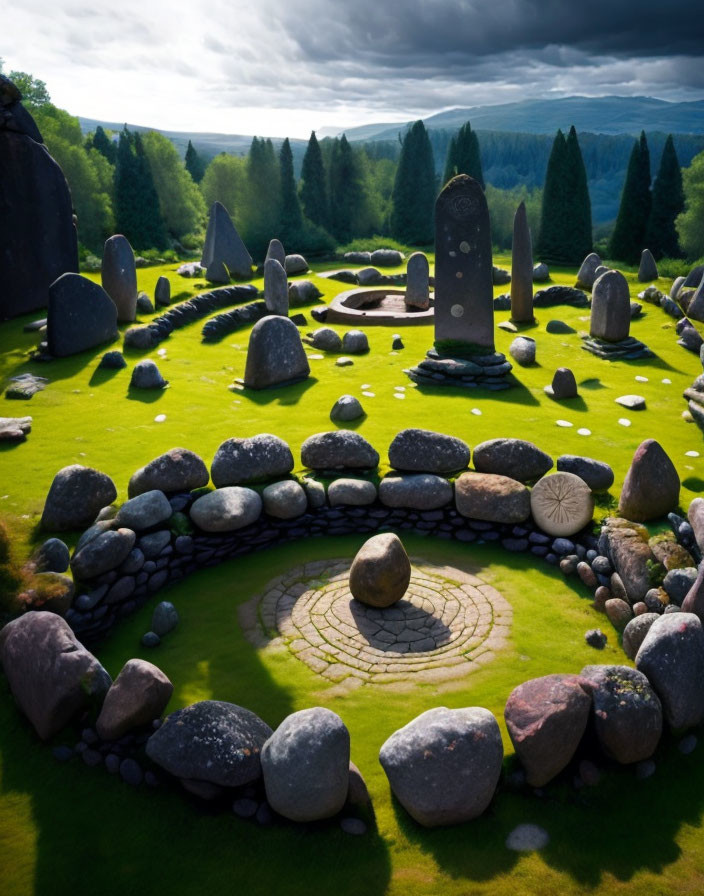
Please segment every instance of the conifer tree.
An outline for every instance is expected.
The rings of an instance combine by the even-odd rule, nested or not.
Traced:
[[[92,139],[91,146],[103,155],[111,164],[116,164],[117,148],[115,144],[107,135],[101,125],[98,125]]]
[[[476,133],[472,131],[470,122],[466,122],[460,129],[455,137],[451,139],[448,151],[444,175],[444,184],[457,174],[467,174],[479,182],[484,190],[485,185],[483,177],[479,145]]]
[[[329,211],[325,169],[321,150],[314,131],[312,131],[302,163],[300,197],[304,213],[309,220],[314,224],[325,229],[329,229]]]
[[[336,139],[333,144],[330,161],[330,211],[329,230],[339,243],[349,242],[355,234],[354,229],[355,195],[360,186],[359,176],[352,149],[344,133],[341,139]]]
[[[243,238],[254,258],[264,259],[270,239],[278,236],[277,232],[280,218],[280,179],[279,166],[271,140],[253,137],[247,161],[247,190],[242,217],[243,227]]]
[[[185,157],[185,167],[191,176],[194,182],[198,184],[202,181],[205,171],[206,166],[194,147],[190,139],[189,139]]]
[[[114,206],[117,231],[125,235],[132,245],[139,250],[145,250],[150,248],[163,249],[168,245],[165,226],[160,210],[158,198],[148,160],[139,134],[129,132],[126,127],[120,135],[115,172],[115,193]]]
[[[563,132],[558,130],[552,148],[548,163],[544,186],[539,239],[536,245],[536,255],[540,260],[550,263],[562,263],[567,253],[567,249],[564,194],[568,164],[567,157],[567,144]]]
[[[392,194],[391,227],[392,236],[409,245],[424,245],[433,241],[433,215],[436,192],[433,152],[423,121],[416,121],[406,134],[403,141]]]
[[[592,226],[591,207],[586,170],[580,148],[575,127],[572,125],[566,140],[566,180],[563,195],[566,207],[564,213],[567,230],[566,237],[566,251],[564,263],[578,265],[592,250]]]
[[[642,249],[646,248],[645,241],[651,206],[650,181],[650,163],[649,152],[645,133],[641,132],[640,137],[635,143],[630,157],[615,227],[608,245],[608,254],[610,258],[630,264],[638,263]]]
[[[645,238],[646,245],[656,259],[667,257],[676,258],[681,256],[675,220],[684,209],[684,196],[682,175],[671,133],[665,143],[658,172],[653,185],[651,211]]]
[[[304,235],[303,219],[294,174],[293,157],[289,140],[287,137],[283,142],[279,156],[281,191],[281,205],[279,233],[278,237],[282,242],[285,248],[299,249]]]

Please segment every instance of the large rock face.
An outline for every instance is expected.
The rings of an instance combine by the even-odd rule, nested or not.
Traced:
[[[304,441],[301,447],[301,461],[304,466],[316,470],[373,469],[379,464],[379,454],[360,434],[344,430],[314,434]]]
[[[487,808],[494,794],[501,770],[503,749],[499,727],[491,711],[478,707],[455,709],[439,707],[427,711],[393,734],[381,747],[379,758],[396,798],[419,824],[430,827],[460,823],[476,818]]]
[[[591,706],[590,696],[578,676],[554,674],[527,681],[515,688],[509,696],[504,712],[507,728],[517,755],[525,770],[527,782],[534,787],[541,787],[563,770],[571,760],[585,731]]]
[[[209,481],[208,471],[202,459],[192,451],[182,448],[173,448],[153,460],[135,472],[130,479],[128,489],[128,497],[132,498],[155,488],[167,494],[188,491],[206,486]]]
[[[222,443],[217,450],[211,466],[212,479],[216,487],[249,484],[287,476],[293,470],[294,462],[292,453],[286,442],[274,435],[264,433],[248,438],[231,438]]]
[[[521,202],[514,216],[512,256],[511,285],[511,320],[518,322],[532,322],[534,318],[533,311],[533,270],[531,233],[529,228],[525,203]]]
[[[636,668],[645,674],[661,701],[666,720],[675,729],[690,727],[700,724],[704,717],[704,631],[698,617],[693,614],[680,612],[661,616],[650,628],[636,656]]]
[[[392,468],[404,472],[448,473],[466,469],[470,460],[470,447],[459,438],[423,429],[412,428],[400,431],[394,438],[389,447],[389,463]]]
[[[256,390],[291,384],[307,378],[310,373],[310,366],[297,329],[294,323],[286,317],[269,315],[256,322],[251,332],[247,355],[244,381],[246,386]]]
[[[229,282],[231,276],[250,278],[252,274],[252,259],[237,231],[226,209],[221,203],[216,201],[211,208],[201,263],[206,270],[206,278],[213,282]]]
[[[117,490],[111,478],[100,471],[79,465],[71,465],[60,470],[54,477],[46,499],[41,522],[42,529],[61,531],[77,529],[92,523],[100,510],[114,501],[117,495]]]
[[[131,659],[124,666],[108,691],[96,724],[97,733],[102,740],[117,740],[134,728],[149,724],[155,719],[160,718],[173,692],[173,685],[164,673],[155,665],[140,659]]]
[[[265,743],[261,752],[261,762],[266,794],[269,803],[274,810],[285,817],[298,822],[309,822],[332,817],[344,807],[349,787],[350,751],[350,735],[341,718],[328,708],[314,707],[296,712],[288,716]]]
[[[586,681],[583,685],[592,694],[592,716],[594,727],[600,746],[607,756],[622,764],[629,764],[649,758],[655,750],[661,736],[663,719],[660,701],[644,674],[627,666],[596,665],[585,667],[579,675]]]
[[[519,523],[525,521],[530,514],[530,492],[523,484],[509,477],[491,474],[469,472],[461,475],[455,482],[455,504],[459,513],[468,518],[501,523]]]
[[[244,786],[257,780],[261,774],[260,756],[263,745],[273,732],[271,728],[252,712],[235,704],[209,700],[193,704],[168,716],[160,728],[149,738],[146,748],[147,756],[175,777],[208,782],[226,787]]]
[[[40,738],[45,740],[57,734],[77,713],[103,698],[111,683],[110,676],[94,656],[78,642],[68,624],[58,615],[48,612],[29,612],[7,624],[0,632],[0,659],[14,697],[20,708],[31,722]]]
[[[58,164],[49,154],[31,115],[22,107],[20,91],[7,79],[0,74],[0,232],[0,319],[6,319],[44,307],[48,304],[50,285],[65,272],[78,272],[77,236],[72,213],[72,201],[67,182]]]
[[[107,240],[104,247],[101,270],[101,279],[103,288],[113,301],[117,309],[117,317],[119,322],[130,322],[135,320],[136,314],[137,290],[137,280],[134,253],[128,240],[122,234],[117,234]]]
[[[47,339],[49,353],[56,357],[69,356],[114,340],[118,337],[116,307],[103,288],[84,277],[74,273],[65,273],[49,286],[49,300],[47,318]]]
[[[474,449],[474,466],[478,472],[496,474],[509,477],[520,482],[526,482],[541,478],[553,466],[553,459],[531,442],[514,438],[494,438],[481,443]]]
[[[680,479],[672,462],[660,444],[655,439],[647,439],[638,447],[624,482],[619,503],[619,513],[626,518],[639,522],[643,522],[661,517],[676,509],[679,501]]]
[[[374,607],[389,607],[403,597],[409,585],[411,574],[411,563],[399,537],[393,533],[382,533],[367,540],[355,557],[350,570],[349,585],[352,596],[366,605]]]

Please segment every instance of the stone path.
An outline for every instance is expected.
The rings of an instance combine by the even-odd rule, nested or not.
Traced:
[[[353,598],[348,588],[349,560],[310,562],[268,583],[263,593],[240,607],[240,621],[249,640],[258,646],[285,647],[300,660],[327,679],[356,686],[363,682],[386,683],[397,681],[439,681],[463,676],[494,658],[495,652],[506,644],[512,618],[512,608],[496,590],[477,577],[453,568],[432,566],[421,561],[413,564],[410,585],[405,597],[392,607],[382,609],[366,607]]]

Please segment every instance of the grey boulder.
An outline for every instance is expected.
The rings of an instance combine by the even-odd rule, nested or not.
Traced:
[[[614,483],[614,474],[612,469],[607,463],[583,456],[569,455],[561,455],[556,462],[557,470],[561,472],[570,472],[580,477],[589,486],[592,491],[607,491]]]
[[[105,243],[103,253],[101,269],[101,280],[103,288],[115,305],[117,310],[117,320],[121,322],[132,322],[136,316],[137,288],[137,280],[134,253],[128,240],[121,233],[110,237]]]
[[[116,306],[102,287],[86,278],[74,273],[65,273],[49,286],[49,297],[47,317],[47,341],[49,353],[56,357],[69,356],[114,340],[118,337]]]
[[[367,606],[384,608],[392,605],[402,598],[407,590],[411,575],[411,563],[399,537],[393,533],[382,533],[367,540],[357,553],[350,568],[349,587],[353,597]]]
[[[365,412],[360,402],[355,396],[349,395],[342,395],[335,403],[330,413],[330,419],[336,423],[349,422],[365,416]]]
[[[114,501],[117,496],[117,490],[111,478],[106,474],[92,468],[76,465],[71,465],[61,469],[54,477],[46,499],[41,521],[42,529],[62,531],[76,529],[92,523],[100,510]]]
[[[452,501],[453,493],[453,488],[446,478],[430,473],[390,475],[381,480],[379,487],[379,498],[382,504],[388,507],[402,507],[420,510],[434,510],[445,506]]]
[[[251,524],[259,518],[262,508],[262,500],[258,493],[248,488],[234,486],[217,489],[197,499],[190,508],[191,519],[202,530],[208,532],[224,532],[237,530]]]
[[[474,466],[478,472],[496,474],[523,482],[539,479],[553,467],[553,459],[531,442],[515,438],[496,438],[481,443],[474,449]]]
[[[151,622],[151,630],[161,638],[175,629],[179,622],[179,616],[177,610],[171,602],[167,601],[160,601],[154,609]]]
[[[222,443],[217,450],[211,466],[212,481],[217,487],[248,484],[285,476],[293,470],[294,459],[290,449],[286,442],[274,435],[264,433],[248,438],[231,438]]]
[[[279,519],[293,519],[305,513],[308,506],[308,502],[304,488],[297,482],[293,480],[287,480],[270,484],[262,491],[263,509],[268,515]]]
[[[369,351],[369,345],[367,336],[362,330],[350,330],[344,333],[342,341],[342,351],[351,354],[362,354]]]
[[[307,378],[310,373],[310,366],[296,326],[288,317],[269,315],[258,321],[251,330],[247,354],[244,382],[247,387],[256,390],[292,384]]]
[[[71,568],[75,579],[86,581],[120,566],[127,558],[135,544],[136,536],[133,530],[120,528],[116,530],[110,529],[96,536],[82,546],[77,549],[71,561]]]
[[[425,472],[439,474],[445,474],[466,469],[470,460],[470,447],[459,438],[424,429],[410,428],[401,431],[395,436],[389,447],[389,463],[392,468],[404,472]]]
[[[164,522],[170,518],[173,512],[170,503],[162,491],[153,489],[128,500],[119,509],[115,518],[115,525],[139,531],[151,528]]]
[[[363,469],[376,468],[379,462],[379,454],[360,434],[345,430],[317,433],[307,438],[301,446],[301,459],[303,466],[314,470]]]
[[[140,659],[130,659],[124,666],[107,692],[96,726],[97,733],[102,740],[111,741],[118,740],[131,729],[149,724],[161,716],[173,692],[173,684],[159,668],[148,662]]]
[[[157,489],[167,494],[188,491],[206,486],[209,480],[208,470],[200,457],[190,450],[178,447],[169,450],[135,472],[130,479],[128,487],[128,495],[131,499],[145,492]]]

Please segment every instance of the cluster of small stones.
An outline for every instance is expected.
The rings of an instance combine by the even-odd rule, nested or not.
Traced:
[[[349,588],[349,562],[341,560],[308,563],[267,584],[261,596],[256,596],[240,608],[239,619],[249,639],[258,646],[285,647],[295,656],[326,679],[356,687],[362,682],[385,683],[400,681],[439,681],[463,676],[493,659],[496,651],[504,647],[513,615],[510,606],[495,589],[479,578],[451,568],[438,568],[419,562],[413,564],[409,586],[402,600],[387,608],[368,607],[354,599]]]
[[[463,388],[481,388],[491,391],[501,391],[511,387],[511,382],[506,379],[513,367],[502,353],[496,352],[475,356],[471,360],[443,354],[435,349],[429,349],[427,356],[414,367],[404,371],[412,381],[421,385],[452,385]]]

